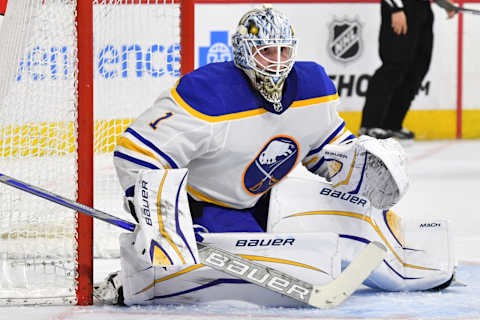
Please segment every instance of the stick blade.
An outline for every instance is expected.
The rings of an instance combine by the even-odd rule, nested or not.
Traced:
[[[338,277],[327,285],[321,286],[314,286],[312,293],[310,297],[309,304],[318,308],[325,309],[336,307],[340,304],[352,294],[381,262],[385,258],[387,250],[384,245],[379,242],[374,241],[369,243],[360,253]]]

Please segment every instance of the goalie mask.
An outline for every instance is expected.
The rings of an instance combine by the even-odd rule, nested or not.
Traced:
[[[262,8],[249,11],[242,17],[236,31],[232,37],[232,42],[235,65],[244,71],[251,80],[255,87],[265,99],[273,104],[275,111],[280,112],[283,108],[281,103],[283,86],[287,77],[293,66],[295,60],[297,39],[294,36],[294,32],[285,15],[277,11],[273,10],[271,6],[266,5]]]

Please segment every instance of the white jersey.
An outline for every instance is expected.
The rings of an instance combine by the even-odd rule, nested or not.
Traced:
[[[276,112],[251,85],[246,75],[231,62],[209,64],[182,77],[174,88],[160,96],[151,107],[139,116],[119,138],[114,155],[114,161],[120,181],[127,195],[132,192],[139,170],[162,168],[189,168],[187,192],[195,199],[227,207],[239,209],[252,207],[262,195],[283,178],[301,161],[311,171],[317,174],[323,162],[322,149],[326,144],[341,142],[354,137],[336,111],[338,100],[336,89],[322,67],[314,62],[296,62],[286,81],[282,102],[283,110]]]

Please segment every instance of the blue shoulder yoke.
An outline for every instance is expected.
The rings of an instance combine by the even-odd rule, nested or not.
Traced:
[[[280,112],[275,112],[271,104],[262,97],[252,86],[248,77],[230,61],[220,63],[212,63],[197,69],[181,78],[176,89],[177,93],[190,107],[203,114],[210,116],[220,116],[262,108],[274,113],[282,113],[294,102],[309,99],[322,97],[336,94],[336,89],[321,65],[311,62],[296,62],[286,81],[282,102],[284,109]]]

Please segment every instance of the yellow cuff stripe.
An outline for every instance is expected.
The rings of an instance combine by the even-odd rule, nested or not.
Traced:
[[[117,141],[117,145],[134,152],[145,155],[146,156],[156,160],[159,163],[166,169],[170,168],[169,167],[169,166],[164,165],[153,153],[137,145],[133,142],[127,138],[123,136],[120,136]]]
[[[328,144],[331,144],[341,137],[345,132],[346,130],[345,126],[338,135],[337,133],[337,136],[332,139]]]
[[[303,162],[302,164],[305,166],[307,166],[316,162],[319,160],[319,157],[314,157],[308,161]]]

